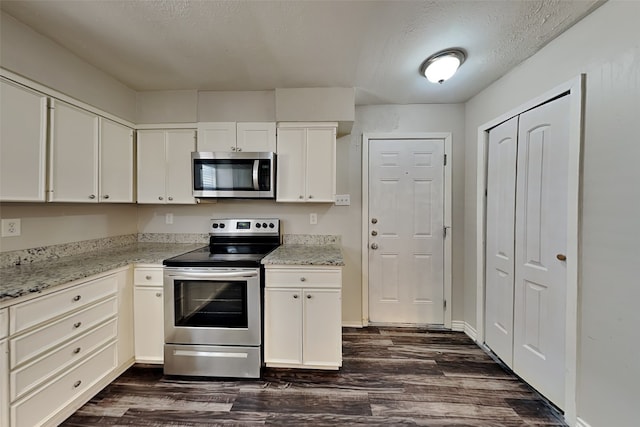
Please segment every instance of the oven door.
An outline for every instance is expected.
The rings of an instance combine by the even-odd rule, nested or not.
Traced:
[[[198,268],[164,267],[165,344],[230,345],[257,346],[261,345],[261,290],[260,269],[206,268]]]

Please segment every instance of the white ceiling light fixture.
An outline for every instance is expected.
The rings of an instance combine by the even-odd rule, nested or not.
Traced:
[[[457,70],[464,62],[466,58],[466,54],[462,49],[454,48],[440,51],[428,57],[422,64],[420,68],[420,73],[427,78],[430,82],[441,84],[453,76]]]

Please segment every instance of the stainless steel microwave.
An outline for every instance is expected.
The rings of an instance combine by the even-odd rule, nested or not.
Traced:
[[[192,161],[193,196],[197,198],[258,198],[275,199],[275,184],[276,154],[272,152],[192,152]]]

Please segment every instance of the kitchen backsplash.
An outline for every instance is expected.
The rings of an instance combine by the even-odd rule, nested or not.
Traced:
[[[283,234],[283,244],[288,245],[341,245],[341,235],[321,235],[299,234]]]
[[[141,242],[164,243],[199,243],[208,244],[209,240],[209,233],[138,233],[138,241]]]

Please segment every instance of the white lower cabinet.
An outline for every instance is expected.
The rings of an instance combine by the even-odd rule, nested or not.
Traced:
[[[163,270],[161,266],[135,268],[134,273],[134,328],[135,358],[136,362],[161,364],[164,360],[164,309],[162,281],[163,277]]]
[[[324,369],[339,369],[342,363],[341,318],[341,268],[329,267],[325,268],[319,267],[308,268],[295,266],[295,268],[278,266],[274,268],[267,267],[265,286],[265,362],[268,367],[290,367]]]
[[[107,274],[80,281],[62,290],[12,305],[0,312],[0,333],[3,328],[8,330],[8,338],[0,338],[0,426],[23,427],[58,425],[132,363],[132,357],[120,362],[119,353],[127,351],[126,339],[119,325],[119,308],[126,307],[124,290],[131,287],[130,269],[120,269]],[[124,350],[120,349],[119,336],[123,336]],[[8,311],[8,326],[4,320]],[[127,313],[123,313],[123,320],[127,320]]]

